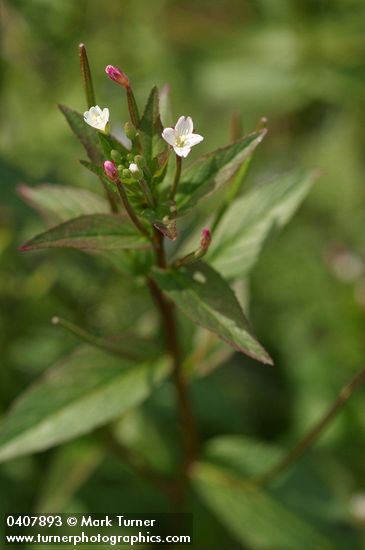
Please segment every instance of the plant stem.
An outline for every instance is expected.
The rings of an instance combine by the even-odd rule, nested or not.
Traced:
[[[119,180],[117,180],[116,183],[119,194],[122,200],[124,206],[131,220],[139,231],[144,235],[150,240],[150,236],[147,230],[141,223],[135,213],[129,202],[125,191],[122,182]]]
[[[318,422],[280,462],[256,481],[261,485],[270,482],[284,471],[301,457],[317,439],[327,427],[337,414],[344,406],[353,393],[365,380],[365,367],[355,375],[350,382],[343,387],[334,403],[329,408]]]
[[[150,189],[145,179],[141,178],[143,179],[138,180],[141,187],[149,207],[154,209],[155,205],[155,201]]]
[[[170,199],[174,201],[177,190],[177,189],[181,174],[182,164],[182,159],[180,156],[176,155],[176,168],[175,175],[171,191],[170,198]]]
[[[180,491],[179,484],[174,480],[156,471],[152,468],[146,462],[143,457],[139,456],[128,448],[115,438],[114,434],[109,429],[105,428],[97,432],[102,442],[106,444],[109,450],[126,465],[130,467],[135,473],[153,485],[178,505]]]
[[[101,183],[104,189],[106,197],[108,201],[110,209],[113,214],[118,213],[118,206],[116,201],[114,197],[109,189],[101,177],[99,177]]]
[[[182,430],[184,449],[184,455],[182,467],[182,474],[186,481],[191,466],[194,462],[197,456],[197,433],[194,415],[188,393],[187,380],[182,369],[182,358],[178,335],[178,331],[175,313],[174,306],[169,300],[167,300],[156,284],[150,277],[148,283],[151,294],[160,312],[165,332],[167,348],[172,358],[173,362],[172,380],[175,387],[179,411]],[[163,245],[163,235],[156,230],[155,233],[155,248],[157,264],[160,268],[166,268],[166,263]]]

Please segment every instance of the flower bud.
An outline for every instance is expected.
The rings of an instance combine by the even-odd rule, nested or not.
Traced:
[[[113,161],[117,164],[119,164],[121,162],[122,158],[120,152],[114,149],[112,151],[111,149],[110,155]]]
[[[106,160],[103,165],[105,174],[110,180],[114,182],[118,180],[119,179],[119,175],[116,167],[114,163],[115,162],[110,161]]]
[[[125,167],[122,171],[122,176],[123,180],[132,180],[133,178],[133,177],[129,169],[125,169]]]
[[[134,159],[134,163],[138,166],[139,169],[143,171],[146,167],[147,169],[147,165],[146,161],[143,156],[139,155],[135,155],[133,161]]]
[[[125,88],[129,88],[130,84],[128,76],[122,71],[118,68],[114,66],[110,65],[108,65],[105,69],[106,74],[108,75],[110,79],[116,82]]]
[[[205,251],[208,250],[209,247],[211,243],[212,238],[211,235],[209,228],[204,228],[201,233],[201,235],[200,248]]]
[[[136,136],[136,131],[135,129],[130,122],[126,122],[124,126],[124,130],[126,137],[132,141],[133,141]]]
[[[136,163],[131,163],[129,166],[129,170],[133,177],[137,179],[140,179],[142,176],[143,175]]]

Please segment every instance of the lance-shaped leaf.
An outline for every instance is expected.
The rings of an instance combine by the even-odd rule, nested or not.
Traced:
[[[86,251],[112,251],[126,249],[146,248],[148,245],[148,240],[140,233],[135,228],[127,217],[118,215],[106,214],[96,214],[83,216],[70,220],[52,228],[45,232],[38,235],[23,245],[20,250],[24,251],[49,248],[73,248]]]
[[[293,512],[284,504],[270,495],[270,493],[254,485],[248,480],[225,468],[219,468],[206,462],[196,464],[192,474],[193,483],[196,491],[206,504],[223,524],[244,546],[254,550],[301,550],[308,549],[329,550],[333,547],[323,535],[317,532],[315,528]]]
[[[111,356],[103,352],[86,347],[81,349],[46,372],[44,376],[18,399],[13,407],[0,424],[0,461],[2,461],[49,448],[89,432],[121,415],[144,400],[167,375],[169,371],[169,363],[165,358],[153,363],[134,364],[125,360]]]
[[[179,268],[170,268],[166,270],[155,270],[153,277],[160,288],[191,320],[215,333],[223,340],[237,350],[264,363],[274,364],[271,358],[253,335],[249,324],[234,293],[223,278],[212,268],[203,262],[197,263]]]
[[[105,156],[110,160],[112,160],[111,153],[112,150],[116,150],[123,156],[127,154],[128,152],[124,146],[117,138],[110,134],[104,134],[100,132],[98,134],[99,141]]]
[[[253,133],[231,144],[224,148],[219,149],[201,158],[188,167],[183,173],[179,184],[176,202],[179,215],[184,215],[200,200],[217,190],[230,180],[236,173],[244,161],[251,156],[255,149],[265,136],[267,129]]]
[[[152,171],[159,169],[160,165],[157,160],[154,164],[152,159],[157,159],[158,156],[166,150],[166,144],[161,136],[163,129],[160,118],[159,107],[159,95],[158,90],[155,86],[151,92],[147,102],[146,107],[140,122],[140,139],[145,157]]]
[[[28,204],[37,210],[42,216],[48,224],[60,223],[73,218],[86,214],[105,213],[109,212],[109,207],[107,201],[99,195],[88,190],[64,185],[47,184],[43,184],[38,186],[32,187],[25,185],[18,186],[18,191]]]
[[[97,131],[86,124],[81,114],[63,105],[59,105],[59,108],[65,117],[71,129],[78,138],[84,147],[91,161],[100,164],[102,160],[102,150]]]
[[[255,263],[269,233],[273,226],[282,227],[290,218],[309,190],[317,176],[317,172],[299,171],[301,172],[287,174],[278,178],[273,181],[256,188],[238,198],[224,215],[214,235],[211,246],[207,254],[210,263],[225,276],[230,278],[241,277],[247,275]]]

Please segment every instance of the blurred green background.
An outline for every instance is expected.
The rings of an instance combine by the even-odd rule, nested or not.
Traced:
[[[252,275],[250,312],[255,331],[277,363],[274,371],[237,356],[193,387],[203,437],[226,433],[243,434],[286,445],[293,444],[330,404],[343,384],[364,364],[365,350],[365,181],[365,4],[363,0],[105,0],[3,0],[1,7],[1,57],[0,90],[2,107],[0,129],[0,349],[0,413],[5,412],[15,397],[46,368],[77,344],[72,337],[49,325],[54,313],[100,330],[133,326],[147,305],[144,294],[131,295],[130,285],[93,260],[68,251],[23,255],[15,248],[44,225],[16,193],[17,183],[51,182],[90,187],[96,182],[77,161],[84,156],[55,105],[60,102],[81,111],[85,108],[77,55],[78,42],[86,42],[99,104],[110,107],[112,120],[127,121],[127,111],[119,89],[106,79],[103,68],[110,63],[120,66],[131,77],[138,100],[144,101],[152,84],[171,86],[174,116],[192,115],[197,131],[206,137],[197,155],[228,142],[231,113],[241,111],[245,131],[253,131],[262,115],[268,118],[269,135],[257,152],[250,174],[250,183],[295,166],[319,167],[321,176],[298,213],[282,233],[270,241]],[[90,437],[66,446],[0,466],[0,508],[16,512],[33,510],[146,511],[166,506],[153,490],[100,451]],[[352,506],[354,495],[365,494],[365,392],[360,390],[300,465],[291,491],[292,507],[304,513],[318,505],[318,517],[331,524],[343,548],[360,548],[365,518]],[[173,431],[173,418],[165,419],[166,395],[155,397],[163,430],[148,422],[151,400],[129,424],[144,435],[139,443],[158,465],[169,460],[163,429]],[[197,502],[199,525],[195,530],[198,542],[242,548]],[[127,311],[117,307],[124,295],[130,296]]]

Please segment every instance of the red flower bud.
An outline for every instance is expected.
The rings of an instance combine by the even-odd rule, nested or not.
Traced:
[[[103,167],[104,167],[104,171],[106,175],[110,180],[114,182],[118,180],[119,176],[118,171],[114,163],[114,162],[107,160],[106,162],[105,160]]]
[[[114,66],[110,65],[108,65],[105,69],[106,74],[108,75],[110,79],[116,82],[125,88],[129,88],[130,84],[128,76],[122,71],[118,68]]]
[[[200,248],[205,251],[208,249],[211,243],[212,237],[209,228],[204,228],[201,233],[201,235]]]

